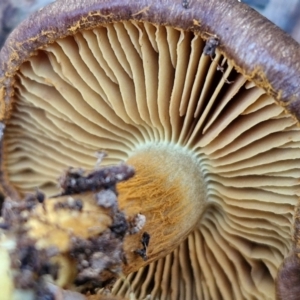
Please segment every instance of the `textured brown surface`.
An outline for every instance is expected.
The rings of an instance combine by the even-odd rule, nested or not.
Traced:
[[[216,0],[210,1],[201,0],[188,2],[188,9],[183,8],[182,1],[144,1],[122,0],[102,1],[94,0],[76,1],[58,1],[34,14],[13,32],[1,52],[1,92],[6,102],[5,109],[2,102],[1,111],[8,110],[12,92],[10,79],[20,64],[33,54],[35,50],[51,42],[60,37],[73,34],[79,30],[96,27],[100,22],[110,22],[131,19],[141,20],[168,25],[198,32],[205,36],[216,34],[221,40],[220,48],[229,58],[233,60],[238,69],[282,102],[291,111],[300,119],[300,88],[299,84],[300,76],[300,46],[290,37],[246,5],[235,0],[220,1]]]

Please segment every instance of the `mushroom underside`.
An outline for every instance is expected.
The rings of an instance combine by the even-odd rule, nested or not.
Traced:
[[[269,95],[236,72],[226,57],[217,50],[213,58],[203,53],[205,42],[199,35],[170,27],[135,21],[126,21],[104,25],[92,30],[86,30],[48,45],[22,65],[15,78],[15,98],[10,118],[7,122],[3,142],[3,161],[5,174],[9,181],[21,194],[38,187],[49,195],[57,193],[56,179],[63,169],[69,166],[93,169],[95,151],[104,150],[109,154],[103,163],[108,164],[134,159],[137,154],[147,152],[150,158],[162,149],[162,165],[165,153],[183,153],[196,162],[205,192],[198,200],[205,205],[205,209],[185,240],[172,252],[128,275],[126,283],[120,279],[113,287],[112,293],[123,296],[133,291],[138,299],[149,295],[156,299],[274,299],[274,282],[278,268],[289,251],[291,244],[291,225],[295,207],[299,198],[300,135],[297,120],[290,115]],[[191,176],[191,165],[186,165],[184,185],[198,186],[198,176]],[[150,241],[149,251],[159,247]],[[174,155],[174,166],[181,156]]]

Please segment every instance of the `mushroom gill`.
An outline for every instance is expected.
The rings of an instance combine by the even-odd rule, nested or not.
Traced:
[[[3,140],[2,164],[7,181],[22,194],[38,187],[50,195],[57,192],[56,177],[68,166],[90,169],[94,168],[94,152],[104,149],[109,155],[103,162],[108,165],[124,160],[136,168],[136,176],[127,182],[118,184],[120,207],[131,213],[143,213],[147,219],[145,229],[151,236],[147,251],[148,261],[134,255],[129,236],[127,243],[130,264],[125,267],[130,285],[120,280],[113,287],[113,293],[121,296],[128,295],[133,290],[138,299],[150,295],[154,299],[275,299],[274,283],[278,269],[291,247],[291,227],[295,205],[299,199],[300,131],[297,120],[264,91],[236,71],[230,61],[218,50],[213,58],[203,53],[205,41],[199,34],[167,26],[132,20],[105,24],[91,30],[83,30],[74,35],[59,39],[39,50],[21,65],[15,76],[15,97]]]

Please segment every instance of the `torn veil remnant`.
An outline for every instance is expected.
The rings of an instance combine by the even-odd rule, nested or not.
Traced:
[[[123,269],[138,298],[143,298],[150,294],[154,299],[274,299],[277,270],[292,246],[291,231],[295,206],[299,200],[300,130],[299,45],[272,24],[242,3],[235,0],[206,0],[190,1],[187,10],[182,5],[182,0],[166,1],[107,0],[65,1],[59,0],[35,14],[12,34],[1,52],[0,82],[2,119],[6,126],[2,143],[1,162],[1,178],[7,194],[23,194],[38,187],[48,195],[57,194],[56,179],[59,173],[68,166],[90,170],[94,169],[94,152],[103,148],[109,155],[103,162],[108,165],[124,160],[135,168],[136,176],[118,186],[120,208],[129,216],[145,215],[147,222],[139,234],[126,236],[124,241],[127,263]],[[147,251],[147,262],[133,251],[141,248],[142,232],[147,232],[151,236]],[[214,59],[204,53],[208,33],[219,38],[218,48],[213,45],[209,53],[215,52]],[[113,287],[112,293],[122,296],[130,295],[129,286],[119,279]],[[101,193],[93,199],[109,208],[114,202],[114,197],[104,202]],[[122,218],[113,229],[121,235],[124,230],[124,222]],[[217,70],[218,65],[223,68],[223,73]],[[224,78],[233,81],[229,86]]]
[[[96,189],[94,185],[87,189],[85,185],[81,194],[79,186],[73,185],[74,194],[69,191],[67,196],[61,196],[40,201],[42,192],[28,195],[22,201],[17,201],[7,198],[3,204],[2,213],[2,227],[0,245],[0,253],[1,297],[7,300],[30,299],[68,299],[69,296],[73,299],[82,299],[77,292],[86,293],[95,293],[97,289],[110,285],[121,275],[123,262],[126,257],[123,244],[124,237],[129,227],[126,216],[119,210],[117,200],[113,206],[107,207],[96,201],[95,194],[107,189],[115,191],[116,179],[112,176],[109,181],[107,174],[111,174],[111,170],[120,178],[129,179],[134,173],[132,168],[124,165],[119,166],[99,168],[96,172],[98,180],[106,180],[105,187],[98,185]],[[73,290],[74,293],[68,296],[63,289]],[[120,234],[120,221],[125,231]],[[86,174],[87,178],[94,174]],[[62,298],[57,295],[59,291]],[[65,179],[69,176],[65,174]]]

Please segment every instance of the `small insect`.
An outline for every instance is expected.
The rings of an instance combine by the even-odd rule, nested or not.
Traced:
[[[147,251],[148,246],[149,244],[150,238],[150,234],[146,232],[144,232],[142,236],[141,242],[143,246],[143,248],[142,249],[138,249],[134,251],[137,254],[145,261],[148,260]]]
[[[189,4],[188,1],[189,0],[183,0],[182,3],[182,7],[186,9],[187,9]]]
[[[220,42],[218,37],[214,35],[211,35],[207,40],[203,50],[203,54],[209,56],[213,59],[213,58],[215,55],[216,48],[219,46]]]

